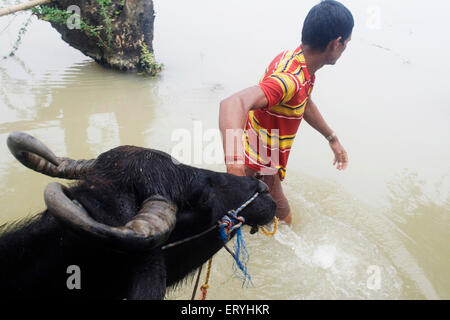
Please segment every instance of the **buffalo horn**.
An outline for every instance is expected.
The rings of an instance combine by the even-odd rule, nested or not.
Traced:
[[[87,160],[74,160],[67,158],[59,158],[46,146],[40,141],[28,134],[21,132],[12,132],[7,139],[7,144],[9,149],[15,158],[25,166],[33,170],[52,177],[68,179],[78,179],[84,176],[92,167],[94,165],[95,159]]]
[[[49,212],[71,228],[74,232],[86,234],[104,242],[116,248],[121,249],[148,250],[156,247],[166,241],[175,226],[177,207],[162,196],[154,195],[143,202],[139,211],[130,221],[123,226],[117,227],[110,226],[100,223],[93,219],[81,205],[77,204],[68,197],[69,192],[67,188],[58,183],[54,182],[47,185],[44,194],[44,198]]]

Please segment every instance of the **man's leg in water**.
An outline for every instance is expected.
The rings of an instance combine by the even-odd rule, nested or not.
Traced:
[[[276,202],[277,206],[276,216],[281,220],[285,222],[290,225],[292,220],[292,216],[289,205],[288,201],[283,192],[280,178],[278,174],[274,175],[262,175],[261,180],[267,184],[269,188],[270,193],[275,202]],[[246,174],[247,176],[251,176],[256,177],[257,172],[245,166]]]

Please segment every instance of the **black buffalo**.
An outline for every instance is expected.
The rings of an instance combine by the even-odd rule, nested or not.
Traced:
[[[66,158],[57,158],[44,144],[24,133],[14,132],[8,138],[8,147],[16,158],[26,166],[49,176],[77,180],[69,188],[55,182],[49,184],[44,193],[47,209],[32,218],[2,226],[0,230],[0,299],[44,298],[121,299],[163,299],[167,288],[175,285],[202,265],[224,245],[218,228],[206,233],[200,237],[163,251],[161,246],[198,234],[216,225],[229,210],[237,208],[255,194],[260,193],[240,214],[245,218],[245,224],[255,227],[272,222],[276,208],[265,184],[255,178],[235,176],[192,167],[178,163],[164,152],[132,146],[121,146],[101,154],[97,159],[76,161]],[[81,288],[68,288],[68,280],[72,274],[69,266],[78,266],[80,271]]]

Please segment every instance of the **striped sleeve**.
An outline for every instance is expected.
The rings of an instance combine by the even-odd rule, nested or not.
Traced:
[[[273,106],[289,101],[297,92],[300,88],[299,81],[294,75],[289,73],[278,72],[270,75],[264,78],[259,84],[259,85],[264,92],[268,101],[268,107],[269,109]]]

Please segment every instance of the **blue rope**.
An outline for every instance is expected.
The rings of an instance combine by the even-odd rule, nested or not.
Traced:
[[[226,243],[229,239],[229,233],[228,235],[225,229],[226,224],[222,224],[220,227],[220,231],[221,237],[223,242]],[[223,219],[225,219],[224,217]]]
[[[236,240],[234,244],[234,252],[233,257],[235,261],[233,265],[233,272],[235,275],[243,280],[242,286],[247,287],[249,283],[253,285],[251,281],[251,277],[247,270],[247,264],[249,260],[249,256],[244,239],[242,235],[241,227],[246,220],[241,216],[236,215],[241,211],[253,201],[255,200],[259,193],[255,193],[252,197],[237,209],[235,210],[230,210],[227,215],[222,218],[222,222],[220,226],[221,237],[225,244],[230,238],[232,232],[236,230]],[[238,274],[237,269],[241,270],[243,275],[241,276]]]
[[[241,287],[248,287],[249,283],[253,286],[252,280],[251,282],[251,277],[247,270],[247,264],[249,260],[250,256],[247,250],[244,239],[242,235],[241,229],[238,229],[236,233],[236,240],[234,244],[234,252],[235,250],[234,256],[235,262],[233,265],[233,272],[237,278],[241,278],[243,282]],[[237,271],[237,267],[242,271],[242,277]]]

